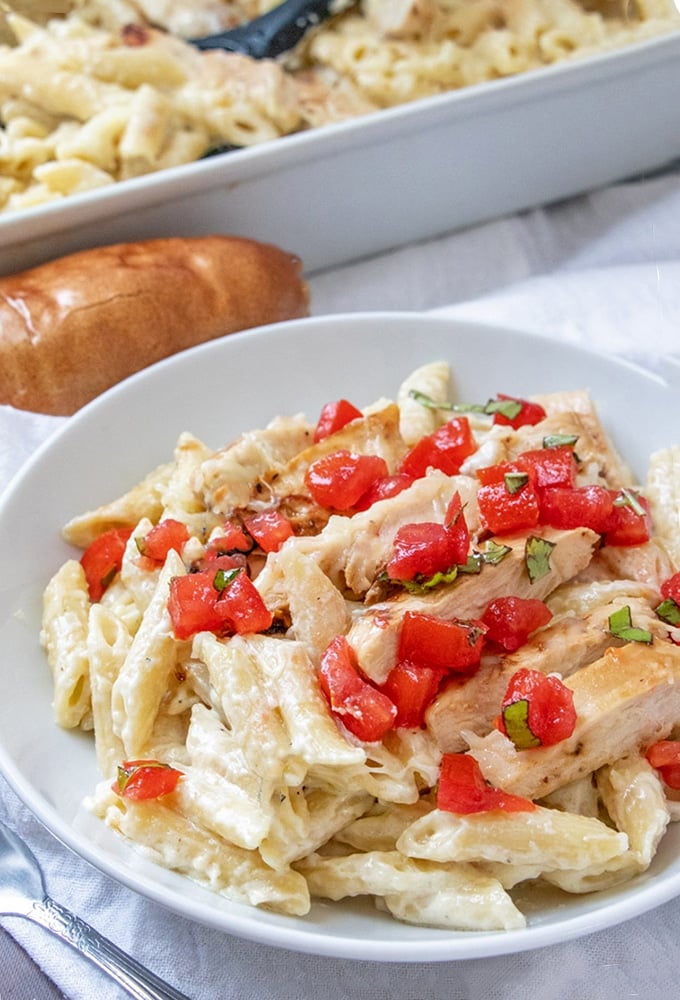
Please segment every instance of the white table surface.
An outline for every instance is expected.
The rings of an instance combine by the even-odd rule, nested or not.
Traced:
[[[665,354],[680,354],[680,163],[653,176],[619,184],[549,207],[502,219],[310,277],[313,314],[371,310],[423,310],[449,308],[453,315],[524,328],[631,357],[658,369],[666,368]],[[578,941],[513,956],[429,965],[355,962],[290,953],[221,935],[172,915],[100,875],[48,837],[0,777],[0,817],[22,832],[47,867],[48,887],[54,897],[71,908],[197,1000],[318,1000],[525,1000],[625,1000],[636,997],[664,1000],[677,996],[680,929],[680,899],[645,916]],[[66,947],[26,922],[8,918],[0,935],[0,1000],[46,1000],[63,995],[70,1000],[121,1000],[124,994]],[[49,430],[51,421],[21,421],[20,433],[16,433],[15,413],[0,407],[0,489]]]

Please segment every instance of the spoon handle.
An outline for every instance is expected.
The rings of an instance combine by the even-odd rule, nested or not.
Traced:
[[[89,959],[113,979],[136,1000],[188,1000],[187,996],[159,978],[103,936],[83,920],[46,895],[41,902],[35,902],[31,910],[25,914],[29,919],[50,931]]]

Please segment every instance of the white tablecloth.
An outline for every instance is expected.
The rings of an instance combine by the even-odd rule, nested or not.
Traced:
[[[680,169],[675,167],[647,179],[621,184],[545,209],[527,212],[311,277],[312,309],[315,314],[373,309],[446,310],[451,315],[514,326],[626,356],[667,372],[669,354],[680,358]],[[34,819],[0,777],[0,817],[20,832],[43,861],[49,892],[195,1000],[317,1000],[520,1000],[549,997],[553,1000],[617,1000],[677,997],[680,899],[645,916],[577,941],[514,956],[428,965],[358,962],[295,954],[226,936],[175,916],[104,877],[55,842]],[[26,922],[8,918],[3,924],[71,1000],[121,1000],[123,992],[66,947]],[[0,488],[58,421],[29,416],[0,406]],[[0,951],[0,996],[4,1000],[3,957]],[[35,986],[26,999],[40,994]]]

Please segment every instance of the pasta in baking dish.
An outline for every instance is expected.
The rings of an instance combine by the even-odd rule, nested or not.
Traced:
[[[166,0],[63,0],[26,2],[15,6],[36,18],[7,14],[8,39],[0,48],[0,211],[17,210],[192,161],[223,148],[251,146],[289,134],[464,87],[508,76],[678,29],[680,15],[673,0],[639,0],[633,5],[612,0],[591,3],[584,0],[367,0],[313,33],[295,52],[294,59],[256,61],[223,51],[200,52],[182,39],[221,30],[275,6],[266,0],[211,0],[189,5]]]
[[[361,409],[349,400],[329,402],[317,419],[280,416],[217,450],[184,432],[169,460],[118,498],[69,521],[63,537],[83,552],[62,565],[46,587],[41,641],[54,676],[54,718],[63,727],[91,731],[102,781],[87,793],[87,808],[147,856],[231,899],[296,915],[306,915],[314,898],[368,897],[399,920],[454,930],[500,931],[526,925],[512,890],[545,883],[568,893],[592,892],[631,878],[648,868],[669,822],[678,818],[680,737],[680,446],[652,454],[645,484],[638,484],[608,436],[586,391],[452,403],[449,365],[432,361],[407,377],[394,396]]]

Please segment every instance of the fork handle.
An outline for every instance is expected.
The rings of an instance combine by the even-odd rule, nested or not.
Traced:
[[[286,0],[263,15],[239,27],[214,35],[190,39],[191,44],[200,49],[222,49],[248,55],[254,59],[275,58],[293,48],[309,31],[331,16],[342,12],[352,5],[355,0]]]
[[[41,902],[36,902],[26,917],[50,931],[59,938],[70,945],[104,971],[136,1000],[190,1000],[187,996],[159,978],[73,913],[46,895]]]

